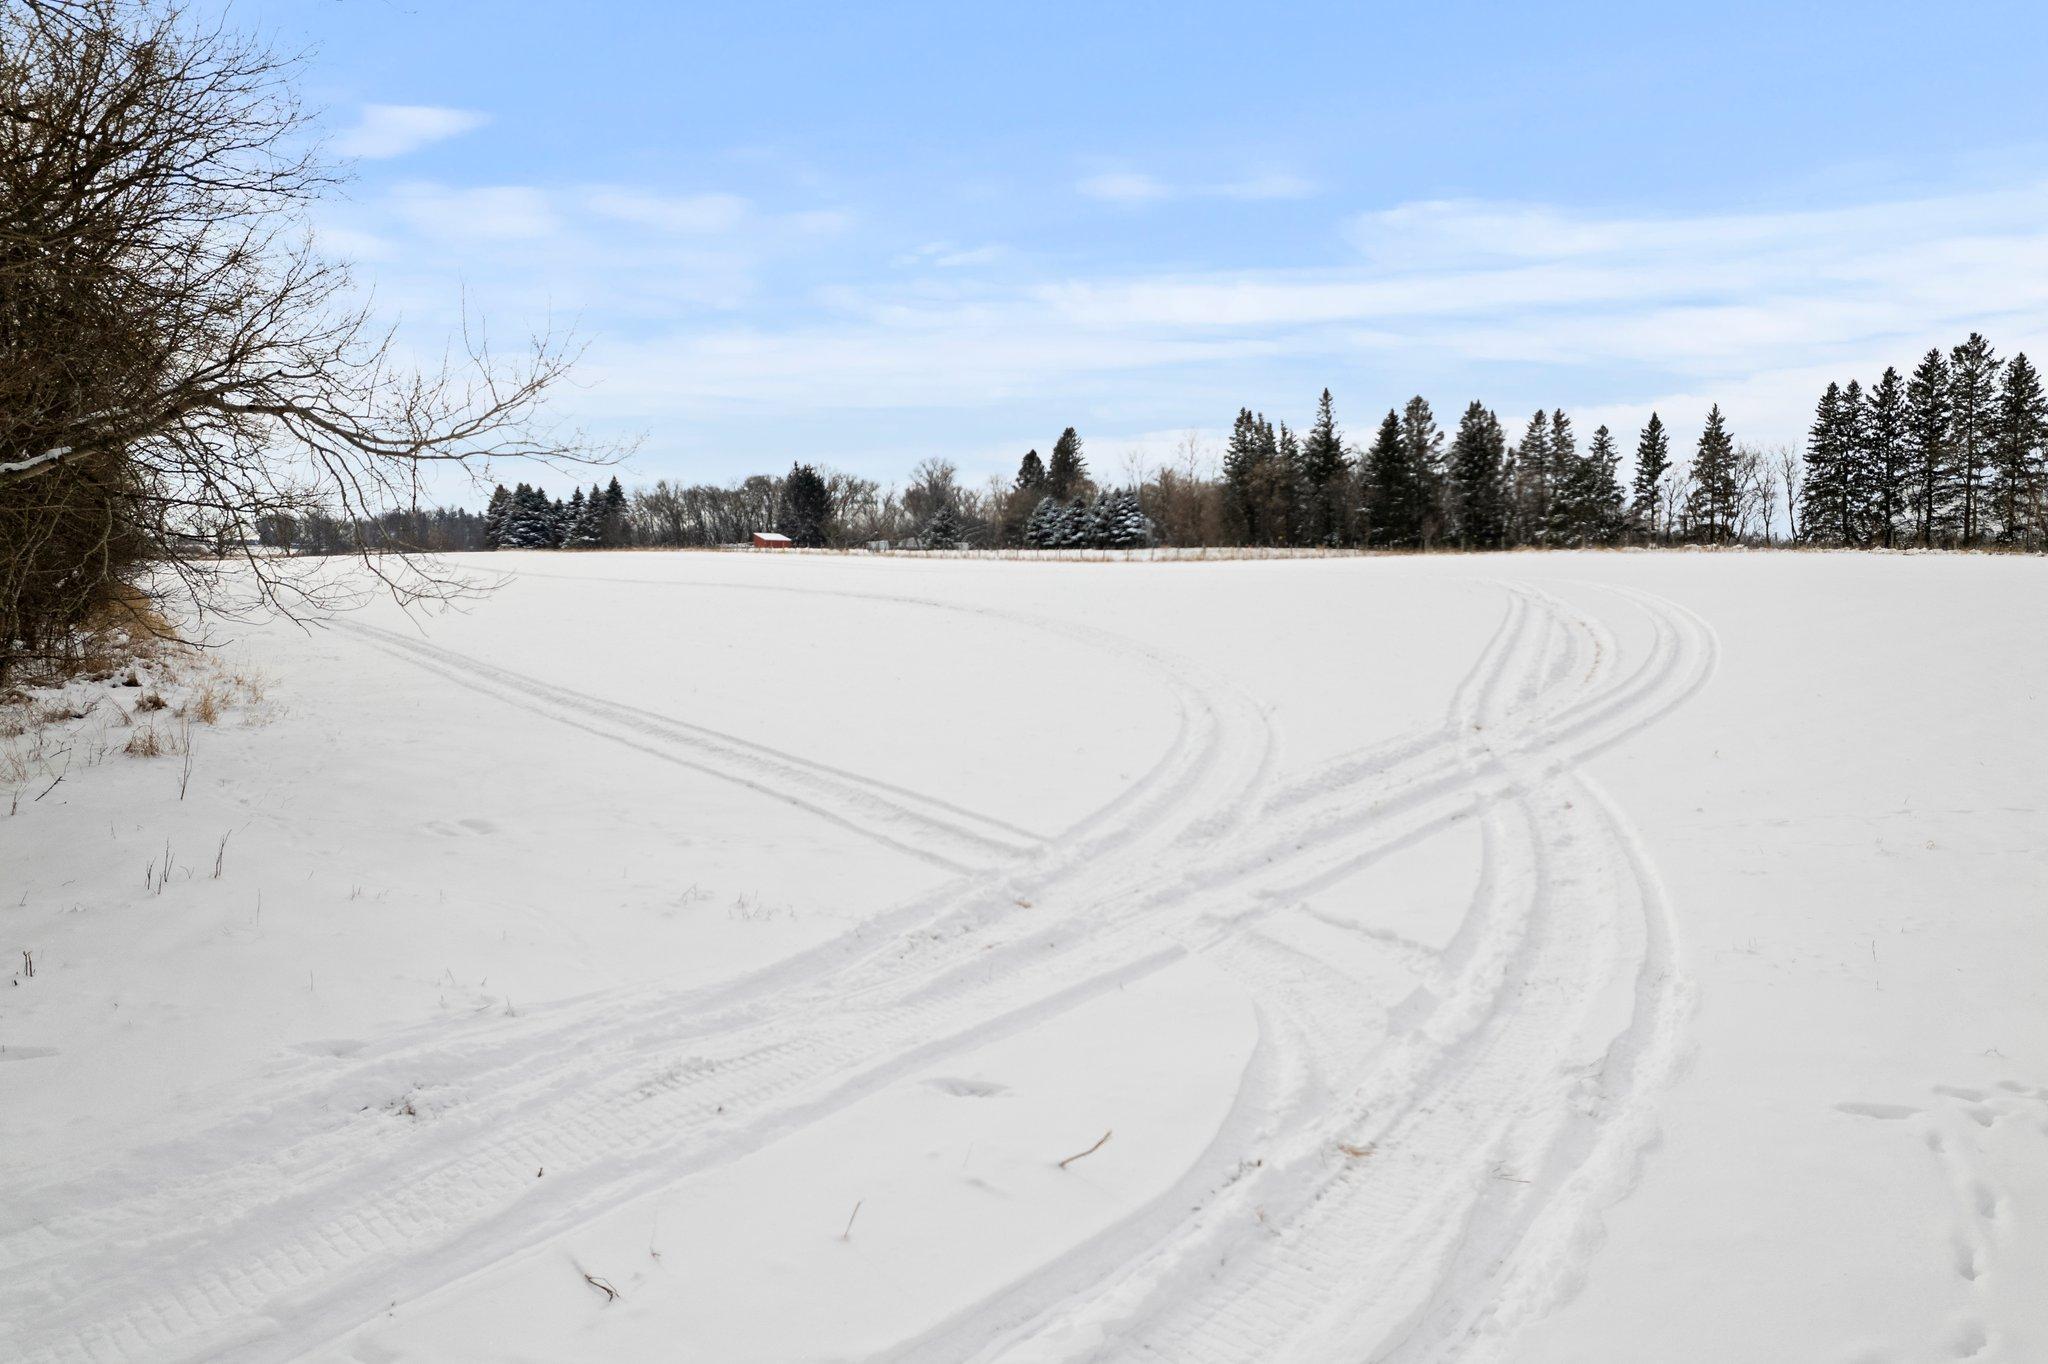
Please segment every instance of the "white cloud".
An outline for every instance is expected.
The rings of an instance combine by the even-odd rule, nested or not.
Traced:
[[[752,209],[750,203],[740,196],[721,193],[686,195],[665,195],[627,189],[610,188],[593,190],[587,200],[590,210],[602,216],[678,234],[703,234],[730,231],[744,220]]]
[[[1172,197],[1174,192],[1171,187],[1150,176],[1126,172],[1110,172],[1087,177],[1076,184],[1076,190],[1084,196],[1112,203],[1137,204],[1157,201]]]
[[[1275,172],[1224,183],[1174,185],[1147,174],[1125,171],[1110,171],[1087,177],[1076,183],[1075,190],[1086,197],[1117,204],[1140,205],[1178,199],[1225,199],[1243,201],[1293,200],[1310,198],[1319,191],[1313,183],[1292,174]]]
[[[400,156],[420,148],[476,129],[489,122],[489,115],[474,111],[434,106],[370,104],[363,107],[356,124],[338,134],[333,145],[339,154],[367,159],[382,159]]]

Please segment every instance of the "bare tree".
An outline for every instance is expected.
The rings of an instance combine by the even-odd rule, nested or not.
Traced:
[[[1795,542],[1800,539],[1804,464],[1800,453],[1791,445],[1782,445],[1775,452],[1775,461],[1785,497],[1788,525],[1788,539]]]
[[[390,331],[378,329],[346,270],[313,246],[307,210],[335,173],[305,146],[294,59],[240,34],[148,0],[0,0],[0,536],[0,675],[15,658],[50,648],[83,614],[157,564],[155,592],[183,592],[202,613],[222,605],[220,550],[237,551],[257,601],[287,610],[326,603],[319,583],[249,550],[264,519],[317,507],[353,524],[418,502],[428,468],[465,465],[482,476],[493,458],[588,460],[604,453],[545,426],[541,400],[566,374],[572,349],[543,334],[502,358],[480,327],[466,327],[448,359],[423,369],[405,361]],[[372,563],[387,585],[409,597],[460,591],[461,584],[411,562]]]

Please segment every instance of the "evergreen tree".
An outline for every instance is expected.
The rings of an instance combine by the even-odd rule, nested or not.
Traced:
[[[500,542],[502,547],[514,549],[532,549],[552,547],[556,543],[553,509],[544,492],[521,482],[514,491],[504,519]]]
[[[1974,331],[1968,339],[1951,351],[1950,388],[1954,477],[1961,519],[1960,530],[1963,545],[1975,544],[1983,528],[1984,492],[1997,422],[1998,375],[2003,362],[1995,357],[1987,340]]]
[[[1686,503],[1686,514],[1694,534],[1710,544],[1732,541],[1735,534],[1734,516],[1738,493],[1736,458],[1733,442],[1717,403],[1711,409],[1699,440],[1692,468],[1693,484]]]
[[[1841,475],[1843,503],[1840,528],[1840,543],[1852,546],[1866,544],[1875,516],[1870,506],[1872,494],[1869,411],[1860,381],[1852,379],[1842,388],[1839,407]]]
[[[1462,416],[1448,452],[1446,478],[1446,507],[1449,533],[1463,549],[1497,548],[1505,537],[1505,435],[1497,416],[1476,400],[1470,403]]]
[[[1597,428],[1584,465],[1587,488],[1584,504],[1586,509],[1586,534],[1588,543],[1610,544],[1619,540],[1625,527],[1624,496],[1618,473],[1619,452],[1610,429],[1604,425]]]
[[[1999,398],[1991,459],[1990,488],[1992,513],[1998,524],[1996,535],[2000,544],[2016,544],[2046,528],[2040,522],[2044,446],[2048,446],[2048,400],[2044,400],[2040,375],[2024,353],[2018,353],[2005,367]]]
[[[1119,489],[1111,494],[1101,529],[1102,543],[1109,547],[1129,549],[1148,546],[1152,543],[1154,531],[1151,522],[1143,513],[1137,491],[1133,489]]]
[[[1264,543],[1276,539],[1274,519],[1276,505],[1285,506],[1276,496],[1276,466],[1281,452],[1274,427],[1260,414],[1241,408],[1222,462],[1226,509],[1232,528],[1241,543]]]
[[[1544,481],[1548,494],[1544,523],[1546,543],[1568,543],[1578,512],[1572,496],[1583,481],[1575,438],[1568,415],[1561,409],[1556,409],[1551,418],[1547,465]]]
[[[1369,545],[1376,547],[1410,547],[1421,544],[1421,507],[1426,491],[1405,445],[1402,417],[1391,409],[1383,420],[1364,459],[1365,506]]]
[[[1515,479],[1512,489],[1512,508],[1515,539],[1521,543],[1542,544],[1547,541],[1551,499],[1550,472],[1552,467],[1550,417],[1549,412],[1539,409],[1532,416],[1515,453]]]
[[[1014,484],[1015,490],[1022,492],[1041,492],[1045,487],[1048,479],[1047,470],[1034,447],[1022,458]]]
[[[1651,539],[1656,534],[1662,482],[1670,467],[1669,433],[1654,410],[1640,434],[1636,453],[1631,512],[1638,533]]]
[[[779,530],[797,546],[814,548],[826,545],[826,530],[832,514],[831,496],[826,482],[813,466],[797,462],[783,481]]]
[[[1264,469],[1263,489],[1264,515],[1267,542],[1278,545],[1297,543],[1302,536],[1301,528],[1303,495],[1302,454],[1299,440],[1283,421],[1278,425],[1269,459]]]
[[[1906,387],[1906,438],[1913,479],[1912,504],[1921,545],[1932,546],[1945,527],[1952,424],[1948,366],[1939,349],[1931,349],[1915,370]]]
[[[1070,426],[1064,430],[1055,445],[1047,470],[1046,491],[1049,495],[1063,500],[1070,499],[1082,493],[1087,479],[1086,463],[1082,455],[1082,442],[1075,429]]]
[[[601,511],[601,539],[605,546],[625,545],[629,539],[628,498],[615,474],[604,490]]]
[[[1030,515],[1024,531],[1024,541],[1027,546],[1042,549],[1056,547],[1064,533],[1062,522],[1065,507],[1058,499],[1046,497],[1040,499]]]
[[[1331,393],[1326,387],[1321,393],[1314,422],[1300,448],[1300,479],[1303,492],[1300,520],[1301,539],[1306,543],[1329,545],[1341,543],[1343,530],[1342,491],[1349,465],[1335,421]]]
[[[495,487],[484,514],[484,542],[487,548],[498,549],[504,541],[505,525],[511,510],[512,494],[502,483]]]
[[[942,503],[923,528],[920,536],[922,547],[928,550],[956,550],[964,547],[965,541],[958,517],[950,503]]]
[[[1417,394],[1403,407],[1400,423],[1400,443],[1403,462],[1407,467],[1413,505],[1407,516],[1414,527],[1413,542],[1427,547],[1441,535],[1444,519],[1441,509],[1444,478],[1444,438],[1425,399]]]
[[[594,487],[591,496],[586,497],[581,488],[575,491],[566,509],[565,520],[567,528],[564,533],[562,543],[565,548],[596,548],[602,544],[602,492]]]
[[[1862,478],[1871,533],[1884,547],[1891,548],[1906,504],[1909,479],[1908,416],[1904,384],[1896,368],[1888,367],[1870,394],[1864,425],[1865,468]]]
[[[1814,420],[1809,430],[1805,460],[1805,479],[1801,495],[1802,536],[1814,543],[1846,542],[1842,534],[1848,517],[1849,493],[1841,385],[1831,381],[1817,404]]]

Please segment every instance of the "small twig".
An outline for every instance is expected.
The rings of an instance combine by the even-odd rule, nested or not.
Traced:
[[[1376,1143],[1369,1143],[1362,1146],[1339,1143],[1337,1149],[1347,1156],[1355,1159],[1369,1157],[1375,1153]]]
[[[857,1200],[840,1239],[847,1242],[850,1238],[850,1233],[855,1220],[865,1200]]]
[[[33,978],[35,974],[35,969],[31,950],[24,950],[22,954],[24,960],[23,977],[28,978]]]
[[[1100,1139],[1087,1149],[1070,1156],[1058,1162],[1058,1168],[1063,1169],[1067,1168],[1072,1162],[1092,1154],[1101,1148],[1111,1137],[1113,1130],[1106,1130]]]
[[[228,833],[224,833],[220,841],[212,873],[212,879],[220,879],[222,875],[225,847],[226,843],[231,835],[232,829]]]
[[[42,798],[50,793],[64,778],[67,773],[60,772],[56,778],[38,795],[34,798],[34,802],[39,802]]]
[[[622,1294],[614,1287],[604,1280],[586,1272],[583,1276],[586,1282],[604,1292],[607,1296],[607,1304],[621,1298]]]

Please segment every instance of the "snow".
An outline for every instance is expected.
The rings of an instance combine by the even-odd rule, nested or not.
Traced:
[[[63,752],[0,822],[0,948],[36,963],[0,991],[0,1356],[27,1360],[1164,1359],[2029,1361],[2048,1353],[2048,840],[2042,839],[2048,562],[2000,555],[1616,554],[1101,563],[787,555],[499,553],[463,561],[501,585],[461,611],[416,620],[385,604],[306,632],[281,621],[245,630],[216,664],[263,680],[191,736],[192,761],[121,753],[138,689],[82,682],[45,753]]]

